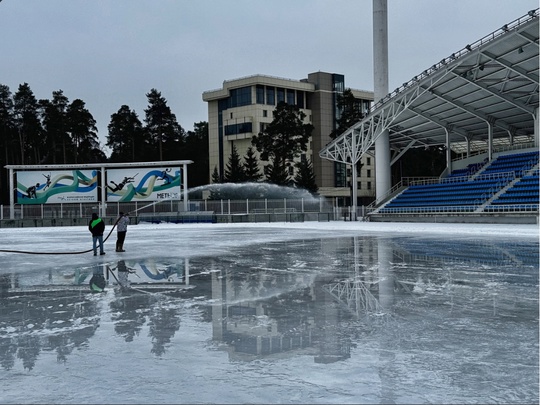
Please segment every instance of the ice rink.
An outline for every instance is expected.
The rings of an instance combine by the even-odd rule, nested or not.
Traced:
[[[538,322],[539,232],[538,225],[428,224],[344,222],[201,224],[142,224],[129,226],[123,254],[114,252],[116,230],[105,243],[106,255],[93,257],[90,234],[86,227],[67,227],[0,229],[0,403],[491,403],[539,403],[539,327]]]

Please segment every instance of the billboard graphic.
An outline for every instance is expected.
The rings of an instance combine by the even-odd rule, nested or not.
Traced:
[[[108,202],[152,201],[176,199],[180,199],[181,191],[181,171],[179,167],[170,167],[166,168],[156,168],[116,169],[106,170],[107,181],[106,185],[107,197]]]
[[[65,171],[20,171],[16,173],[17,184],[16,195],[16,203],[21,204],[73,203],[94,202],[98,201],[97,188],[97,170],[67,170]]]

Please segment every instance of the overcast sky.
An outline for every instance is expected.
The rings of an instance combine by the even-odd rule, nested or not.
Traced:
[[[136,111],[142,121],[148,104],[146,95],[153,87],[161,92],[184,129],[192,131],[194,122],[207,121],[207,105],[202,100],[202,92],[222,87],[222,81],[255,74],[262,74],[300,80],[316,70],[344,74],[346,87],[373,91],[372,40],[372,0],[0,0],[0,83],[8,86],[14,94],[21,83],[28,83],[37,98],[52,98],[52,92],[61,89],[69,100],[82,99],[97,122],[101,143],[105,143],[110,116],[125,104]],[[433,64],[538,7],[539,0],[388,0],[390,91]]]

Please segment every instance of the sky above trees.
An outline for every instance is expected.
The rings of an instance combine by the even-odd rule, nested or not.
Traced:
[[[224,80],[255,74],[264,74],[295,79],[305,78],[308,73],[321,70],[345,75],[347,87],[373,91],[372,56],[372,0],[274,0],[270,2],[246,0],[202,0],[198,1],[176,0],[108,0],[92,1],[70,0],[2,0],[0,4],[0,49],[3,62],[0,66],[0,82],[15,92],[20,84],[28,83],[38,99],[51,99],[54,91],[61,90],[69,100],[82,99],[95,120],[100,142],[104,145],[111,116],[125,104],[142,118],[147,104],[147,92],[159,88],[183,129],[191,130],[194,123],[207,120],[207,105],[202,100],[202,92],[220,87]],[[390,90],[394,89],[434,63],[538,7],[538,0],[388,0]]]

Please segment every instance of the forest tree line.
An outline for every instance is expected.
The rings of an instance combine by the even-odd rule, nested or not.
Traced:
[[[178,123],[175,115],[167,104],[167,100],[155,88],[146,94],[148,102],[142,122],[136,112],[126,105],[122,105],[116,113],[112,114],[106,137],[106,145],[111,151],[110,157],[107,157],[99,141],[95,120],[82,99],[76,99],[71,102],[62,90],[53,91],[50,99],[37,99],[28,83],[22,83],[13,94],[8,86],[0,84],[0,147],[3,152],[0,156],[0,166],[3,170],[0,179],[1,202],[5,205],[9,200],[9,190],[8,171],[3,168],[7,165],[31,165],[135,162],[177,160],[194,160],[189,168],[190,172],[188,188],[208,183],[209,174],[208,165],[208,125],[205,121],[194,123],[194,131],[187,131]]]
[[[305,189],[313,193],[318,191],[311,161],[304,155],[314,126],[304,123],[305,114],[296,106],[281,102],[273,112],[273,121],[260,133],[253,136],[252,145],[242,159],[233,145],[224,173],[219,173],[216,166],[210,177],[208,150],[208,124],[205,120],[194,124],[193,131],[186,131],[177,121],[176,117],[159,91],[153,88],[146,94],[148,105],[141,120],[136,111],[124,104],[111,116],[106,137],[106,146],[112,151],[108,158],[100,145],[95,120],[82,99],[70,101],[61,90],[53,91],[50,99],[37,99],[27,83],[22,83],[14,94],[8,86],[0,84],[0,145],[3,152],[0,156],[0,168],[9,165],[29,165],[140,162],[150,161],[191,160],[195,162],[189,166],[188,188],[208,184],[211,177],[212,183],[243,182],[266,182]],[[399,161],[399,173],[393,167],[393,177],[417,175],[438,175],[444,167],[444,152],[437,147],[404,155]],[[332,139],[365,116],[351,90],[347,89],[338,99],[338,107],[341,111],[336,130],[329,134]],[[3,205],[9,201],[8,171],[3,169],[0,178],[0,196]],[[259,172],[259,158],[265,170]],[[220,194],[212,193],[211,198],[221,198]]]
[[[179,123],[159,90],[151,89],[146,95],[148,103],[141,120],[137,112],[124,104],[112,115],[107,128],[106,145],[112,153],[107,157],[99,140],[96,121],[82,99],[70,101],[62,90],[53,91],[50,99],[37,99],[28,83],[22,83],[13,94],[7,85],[0,85],[0,144],[3,152],[0,157],[0,165],[27,165],[109,163],[184,160],[195,161],[189,167],[188,188],[208,184],[210,179],[208,163],[208,123],[204,121],[195,123],[193,131],[186,131]],[[248,150],[243,162],[234,148],[224,173],[212,173],[212,183],[238,182],[266,182],[304,188],[316,193],[317,187],[309,158],[293,163],[305,150],[313,126],[303,123],[304,113],[284,103],[274,110],[274,120],[265,132],[254,136],[253,147]],[[8,170],[3,170],[0,179],[1,199],[4,204],[9,201],[8,180]],[[259,173],[259,162],[255,149],[266,162],[263,173]],[[296,167],[296,175],[293,176],[292,166]]]

